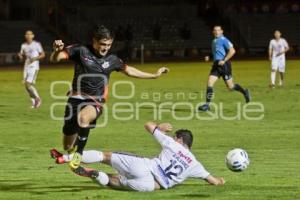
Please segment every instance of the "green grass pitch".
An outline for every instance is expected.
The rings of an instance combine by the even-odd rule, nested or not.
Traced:
[[[170,109],[171,105],[164,106],[164,112],[160,121],[167,121],[172,123],[175,129],[182,128],[189,128],[194,134],[194,144],[192,150],[196,156],[211,173],[226,178],[226,185],[219,187],[210,186],[200,180],[188,180],[181,185],[169,190],[163,190],[150,193],[144,193],[117,191],[99,186],[85,178],[76,176],[70,172],[67,165],[56,165],[49,155],[49,149],[55,147],[62,151],[61,140],[62,136],[61,132],[62,122],[50,119],[50,108],[53,103],[64,103],[65,101],[52,98],[50,94],[50,86],[52,82],[61,80],[72,81],[73,67],[57,66],[41,67],[37,82],[37,86],[43,100],[42,108],[34,110],[29,107],[29,100],[21,83],[22,75],[22,66],[17,67],[0,69],[0,199],[36,199],[40,200],[57,199],[71,200],[80,199],[131,199],[169,199],[173,200],[186,199],[224,199],[233,200],[300,199],[300,105],[300,61],[288,61],[285,86],[283,88],[269,89],[269,63],[265,61],[234,61],[233,66],[234,81],[250,89],[253,101],[262,103],[264,107],[264,119],[251,121],[242,117],[238,120],[227,120],[220,118],[212,120],[200,120],[194,116],[188,120],[174,120]],[[182,63],[155,63],[137,67],[146,71],[153,72],[157,66],[165,65],[169,66],[171,70],[169,74],[156,80],[141,80],[129,78],[119,73],[113,73],[110,84],[110,98],[107,104],[108,108],[108,126],[92,130],[86,149],[115,150],[131,152],[147,156],[154,156],[160,151],[159,147],[152,137],[144,131],[143,124],[148,120],[153,120],[153,110],[151,106],[141,106],[138,113],[133,113],[134,118],[128,121],[115,120],[112,111],[114,105],[119,102],[141,103],[145,101],[154,102],[158,106],[165,102],[189,102],[193,105],[205,100],[200,98],[205,90],[207,77],[210,69],[209,63]],[[230,92],[224,87],[224,83],[220,80],[216,85],[214,102],[218,105],[223,102],[223,114],[227,116],[235,116],[239,105],[244,106],[243,96],[235,92]],[[245,172],[239,173],[233,173],[226,168],[224,160],[226,154],[231,148],[240,147],[246,149],[251,159],[251,164]],[[127,100],[116,98],[112,93],[114,83],[119,80],[130,81],[135,85],[134,96]],[[174,111],[177,117],[186,117],[192,114],[187,106],[179,104]],[[120,84],[115,87],[117,95],[127,95],[131,92],[130,85]],[[67,90],[66,84],[54,87],[56,95],[63,96]],[[56,106],[53,112],[56,116],[63,116],[64,106]],[[168,99],[162,96],[167,93],[176,94],[182,92],[187,95]],[[112,173],[112,169],[105,166],[94,164],[90,167],[99,168]],[[118,113],[119,117],[131,117],[129,113]],[[187,100],[188,93],[198,97]],[[149,99],[145,100],[145,93],[150,94]],[[200,116],[208,116],[204,112]],[[99,122],[103,121],[102,117]]]

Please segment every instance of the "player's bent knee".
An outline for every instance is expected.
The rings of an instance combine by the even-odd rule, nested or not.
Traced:
[[[90,118],[86,115],[85,114],[81,114],[80,116],[79,114],[79,119],[78,123],[81,128],[85,128],[89,126],[90,122]]]
[[[32,83],[28,82],[24,82],[25,87],[27,88],[31,87]]]
[[[103,152],[103,159],[102,163],[104,163],[108,165],[111,165],[111,160],[112,152]]]

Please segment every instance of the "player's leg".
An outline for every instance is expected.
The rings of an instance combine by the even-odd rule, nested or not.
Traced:
[[[216,75],[209,75],[207,83],[206,94],[206,103],[198,108],[198,110],[207,111],[209,110],[209,105],[211,101],[213,98],[214,90],[213,92],[213,87],[217,80],[218,80],[218,76]]]
[[[110,152],[103,152],[95,150],[85,150],[87,151],[83,151],[82,155],[81,162],[86,164],[97,163],[103,163],[109,165],[110,165]],[[73,158],[74,154],[63,154],[54,149],[50,150],[56,153],[53,154],[59,155],[58,156],[57,161],[58,164],[61,164],[70,162]]]
[[[212,68],[209,75],[207,83],[206,94],[206,103],[198,108],[198,110],[203,111],[208,111],[209,109],[209,105],[213,97],[213,87],[215,83],[218,79],[220,76],[220,67],[222,67],[218,65],[218,61],[215,61],[212,66]]]
[[[75,144],[76,153],[74,154],[73,158],[70,162],[69,165],[72,169],[76,169],[79,166],[82,159],[83,150],[87,142],[90,130],[90,126],[91,122],[95,121],[98,115],[98,112],[94,105],[86,105],[80,111],[78,115],[78,121],[79,129]]]
[[[36,70],[32,68],[28,68],[27,71],[26,76],[24,82],[24,83],[26,90],[31,98],[33,105],[34,108],[36,108],[40,107],[41,103],[41,99],[36,88],[35,88],[34,84],[37,76],[38,70]]]
[[[243,87],[238,84],[235,84],[233,81],[232,74],[231,63],[229,62],[227,62],[223,65],[221,75],[226,85],[230,90],[234,90],[239,92],[243,94],[246,102],[247,104],[250,100],[250,94],[248,89],[244,89]]]
[[[36,108],[40,107],[41,103],[41,99],[39,95],[37,90],[34,85],[38,72],[39,71],[33,68],[27,68],[26,71],[26,75],[24,81],[25,88],[32,100],[32,103],[34,99],[34,103],[33,107]]]
[[[284,78],[284,72],[279,72],[280,75],[279,86],[283,86]]]
[[[63,146],[64,150],[68,151],[72,150],[72,149],[74,145],[78,134],[77,133],[73,133],[75,134],[67,135],[63,134]]]
[[[278,64],[280,64],[278,69],[280,76],[279,82],[279,86],[283,86],[284,80],[285,66],[285,61],[283,58],[280,63]]]
[[[79,167],[73,171],[78,175],[90,177],[96,182],[101,185],[107,186],[111,187],[115,189],[123,189],[139,191],[153,191],[156,187],[155,181],[153,176],[149,170],[147,164],[144,159],[139,157],[128,155],[122,153],[118,153],[105,152],[103,155],[103,159],[102,163],[110,165],[116,170],[118,171],[119,175],[113,175],[104,173],[104,172],[92,170],[85,168]]]
[[[82,176],[90,178],[96,183],[103,186],[107,186],[113,188],[113,189],[122,190],[126,189],[121,182],[121,176],[118,174],[108,174],[104,172],[93,169],[87,168],[85,168],[81,166],[80,166],[72,171],[79,176]]]
[[[62,139],[63,145],[63,147],[67,152],[66,156],[74,153],[74,145],[78,134],[79,129],[77,121],[77,114],[78,104],[80,104],[81,100],[72,98],[69,98],[65,107],[64,122],[63,129],[62,127],[63,137],[63,141]],[[62,156],[63,154],[59,152],[55,149],[50,149],[50,154],[52,158],[56,159],[56,163],[60,164],[64,163]]]
[[[247,104],[250,100],[250,93],[248,89],[244,89],[243,87],[238,84],[236,84],[234,83],[232,78],[231,78],[227,80],[224,80],[227,86],[230,90],[234,90],[239,92],[243,94],[246,102]]]
[[[79,112],[78,117],[79,130],[75,145],[77,146],[77,152],[81,154],[82,154],[83,150],[85,146],[89,135],[90,127],[90,123],[96,120],[98,113],[97,115],[97,111],[94,106],[90,105],[87,105]]]
[[[273,58],[272,62],[271,71],[271,82],[270,86],[271,88],[275,88],[276,74],[276,73],[278,69],[278,60]]]

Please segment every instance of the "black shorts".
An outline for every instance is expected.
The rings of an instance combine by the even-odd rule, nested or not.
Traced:
[[[94,100],[90,99],[85,99],[85,100],[73,98],[69,98],[66,105],[65,110],[64,120],[63,133],[65,135],[72,135],[78,133],[80,126],[79,128],[78,119],[78,115],[79,113],[85,106],[90,105],[94,106],[96,110],[97,114],[97,115],[96,119],[92,122],[91,122],[89,127],[87,128],[95,128],[97,119],[101,115],[102,111],[102,108],[98,102],[97,104]]]
[[[218,65],[218,62],[220,61],[214,61],[214,64],[213,62],[212,68],[210,72],[210,75],[217,76],[218,78],[222,77],[224,81],[230,80],[232,77],[231,63],[229,61],[225,62],[226,63],[222,66]]]

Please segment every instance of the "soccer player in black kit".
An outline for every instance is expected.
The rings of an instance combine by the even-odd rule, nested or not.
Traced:
[[[108,83],[111,72],[116,71],[122,72],[127,76],[145,79],[154,79],[169,71],[169,69],[164,67],[158,69],[158,71],[154,74],[143,72],[122,62],[123,61],[116,56],[109,53],[109,51],[113,42],[113,35],[111,31],[104,26],[102,25],[96,27],[93,33],[92,44],[90,45],[81,45],[77,44],[65,47],[62,40],[55,40],[53,46],[53,51],[50,57],[50,62],[58,62],[62,60],[71,60],[75,62],[75,71],[72,85],[72,89],[68,94],[69,97],[67,105],[65,109],[65,119],[63,129],[63,143],[64,149],[73,155],[69,165],[73,170],[79,167],[82,158],[83,150],[86,144],[88,137],[91,128],[95,127],[97,118],[101,115],[102,109],[102,104],[106,102],[108,91]],[[62,155],[53,148],[50,152],[52,157],[56,158],[56,162],[59,163],[59,159]]]

